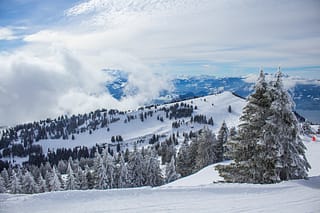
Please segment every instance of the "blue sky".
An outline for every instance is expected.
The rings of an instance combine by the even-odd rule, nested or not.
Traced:
[[[280,65],[286,74],[320,80],[320,1],[316,0],[273,0],[267,1],[245,0],[106,0],[56,0],[52,1],[36,0],[0,0],[0,116],[5,123],[28,121],[49,116],[56,116],[60,114],[84,112],[98,108],[106,107],[133,108],[143,104],[157,96],[162,89],[170,87],[169,79],[177,75],[243,76],[257,74],[262,66],[266,72],[275,72]],[[105,84],[111,77],[101,70],[107,68],[123,70],[128,71],[129,81],[126,89],[129,95],[131,88],[138,89],[139,93],[119,101],[115,100],[105,90]]]
[[[121,41],[132,42],[127,49],[122,45],[111,45],[115,52],[123,52],[126,56],[129,51],[131,55],[158,72],[178,74],[207,74],[221,76],[236,75],[245,75],[256,71],[261,67],[272,70],[281,65],[286,72],[293,75],[306,76],[310,78],[319,78],[320,64],[317,60],[320,56],[319,51],[315,50],[319,47],[320,18],[317,12],[320,8],[320,1],[271,1],[267,3],[254,1],[211,1],[201,0],[197,2],[175,0],[171,1],[157,0],[86,0],[57,0],[53,1],[31,0],[0,0],[0,36],[1,42],[0,51],[12,52],[23,46],[39,42],[39,40],[28,40],[28,38],[47,30],[51,33],[65,34],[71,37],[78,33],[95,40],[94,36],[89,33],[93,31],[98,31],[102,34],[115,34],[123,32],[128,34]],[[54,38],[46,41],[49,46],[57,42]],[[102,51],[97,47],[87,50],[97,52]],[[108,43],[108,38],[104,39],[98,38],[104,43]],[[141,49],[148,49],[145,53],[141,55]],[[82,40],[90,45],[91,40]],[[108,64],[102,64],[101,68],[108,67]],[[221,30],[212,30],[208,28],[221,28]],[[109,42],[114,42],[114,35]],[[65,40],[66,46],[70,40]],[[78,49],[73,46],[67,48]],[[143,19],[152,19],[149,22]],[[298,48],[294,48],[297,43]],[[101,48],[111,48],[107,46]],[[299,62],[295,59],[299,57]]]

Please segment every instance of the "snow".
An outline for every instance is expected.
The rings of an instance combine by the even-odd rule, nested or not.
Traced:
[[[70,213],[75,212],[79,213],[92,212],[216,212],[300,212],[319,212],[320,208],[320,165],[319,161],[320,151],[320,142],[308,142],[308,138],[303,137],[304,142],[308,149],[307,156],[312,168],[309,173],[310,178],[306,180],[287,181],[276,184],[245,184],[213,183],[213,181],[221,180],[214,168],[215,165],[211,165],[192,175],[160,187],[154,188],[146,187],[131,189],[95,190],[81,191],[65,191],[28,195],[0,194],[0,213],[20,212],[29,213],[45,212],[47,213],[66,212]]]
[[[99,191],[95,190],[87,191],[77,191],[55,192],[32,195],[10,195],[6,194],[0,196],[1,213],[18,212],[31,213],[44,212],[48,213],[53,212],[76,212],[80,213],[85,212],[216,212],[305,212],[318,212],[320,208],[320,179],[317,177],[307,181],[304,180],[285,182],[279,184],[265,185],[241,184],[214,184],[203,186],[167,189],[169,188],[143,188],[111,190]]]
[[[41,140],[37,143],[42,145],[44,153],[47,153],[48,149],[55,150],[58,148],[73,148],[79,146],[84,146],[91,147],[96,144],[111,143],[111,136],[121,135],[123,137],[125,148],[130,148],[134,142],[141,138],[146,138],[150,137],[154,134],[160,134],[168,135],[174,131],[178,131],[182,132],[185,131],[189,132],[191,124],[189,123],[175,130],[172,129],[172,124],[175,120],[165,119],[165,113],[162,111],[158,111],[151,117],[149,117],[142,122],[139,118],[139,114],[142,112],[147,112],[150,110],[145,109],[144,111],[134,111],[130,112],[126,115],[118,115],[113,117],[119,117],[120,120],[109,125],[109,132],[106,127],[93,131],[91,135],[87,132],[73,135],[75,136],[75,140],[71,140],[71,135],[68,140],[57,139]],[[205,114],[208,120],[212,116],[215,124],[215,126],[209,126],[215,133],[219,130],[224,119],[228,127],[237,126],[239,117],[245,104],[245,100],[236,97],[229,92],[225,92],[217,95],[211,95],[182,102],[192,105],[197,106],[198,108],[193,115],[200,114]],[[204,127],[203,124],[192,124],[192,132]],[[137,116],[137,119],[131,120],[130,122],[124,123],[124,121],[127,115]],[[164,117],[164,123],[156,119],[158,115]],[[232,113],[227,112],[229,104],[232,108]],[[182,118],[176,120],[182,120],[189,121],[191,118]],[[163,106],[169,106],[173,104],[167,104]],[[155,109],[151,107],[151,111],[155,111]]]
[[[221,178],[214,169],[217,164],[208,166],[196,173],[163,186],[154,188],[148,187],[129,189],[96,190],[78,191],[63,191],[29,195],[0,194],[0,213],[18,212],[31,213],[43,212],[47,213],[66,212],[70,213],[75,212],[79,213],[94,212],[222,212],[320,212],[320,136],[318,135],[316,142],[311,142],[311,137],[303,136],[302,138],[307,148],[306,156],[312,168],[309,172],[309,179],[282,182],[277,184],[242,184],[220,183]],[[127,144],[138,138],[155,133],[160,134],[168,134],[172,132],[171,121],[160,122],[156,119],[157,115],[153,115],[153,119],[148,119],[142,123],[140,119],[134,120],[124,126],[123,119],[110,126],[110,133],[103,129],[95,131],[91,136],[87,133],[76,135],[76,140],[57,140],[39,141],[46,148],[73,147],[79,145],[93,145],[100,142],[109,142],[112,135],[121,134]],[[229,127],[237,125],[240,114],[244,105],[244,100],[237,98],[230,93],[226,92],[221,94],[194,99],[193,103],[198,106],[197,114],[205,114],[214,118],[215,125],[211,128],[217,133],[224,119]],[[183,126],[178,131],[190,130],[190,126]],[[232,106],[232,114],[227,111],[228,105]],[[195,130],[204,126],[193,124]],[[122,133],[124,127],[126,132]],[[185,102],[190,104],[190,100]],[[136,111],[131,113],[140,113]]]
[[[181,187],[200,186],[207,185],[217,181],[221,181],[224,179],[223,178],[219,176],[218,172],[214,169],[216,165],[226,164],[230,162],[229,161],[225,161],[227,162],[214,164],[206,167],[196,173],[186,177],[182,178],[170,183],[160,187],[163,188],[172,188]]]

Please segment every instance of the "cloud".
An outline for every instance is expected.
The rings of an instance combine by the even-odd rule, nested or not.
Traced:
[[[170,64],[192,61],[201,61],[199,68],[210,72],[227,74],[231,72],[241,71],[254,68],[256,71],[260,66],[274,67],[280,64],[285,68],[298,67],[319,66],[320,51],[320,19],[318,12],[320,7],[318,1],[293,1],[287,2],[269,1],[265,2],[247,1],[225,1],[203,0],[196,1],[182,0],[88,0],[61,12],[66,14],[60,24],[56,24],[22,37],[26,45],[8,53],[0,53],[0,116],[3,124],[34,120],[66,113],[84,112],[104,107],[134,108],[147,102],[158,95],[160,90],[170,88],[170,85],[164,76],[172,71]],[[127,97],[118,102],[106,91],[105,83],[110,77],[102,69],[110,67],[128,72],[129,82],[125,89]],[[15,35],[12,29],[0,28],[0,39],[13,39]],[[230,66],[221,67],[220,64],[230,64]]]
[[[14,31],[12,29],[5,27],[0,27],[0,40],[14,40],[18,38],[19,37],[15,36]]]

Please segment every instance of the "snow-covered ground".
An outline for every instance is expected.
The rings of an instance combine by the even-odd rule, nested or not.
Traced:
[[[73,141],[70,136],[68,140],[58,139],[53,139],[41,140],[34,143],[41,145],[45,154],[49,150],[56,150],[59,148],[72,148],[80,146],[86,146],[90,148],[98,144],[111,143],[112,136],[121,135],[124,140],[122,149],[130,148],[134,147],[132,143],[145,138],[144,142],[138,145],[144,146],[148,144],[149,140],[153,134],[164,135],[167,137],[174,132],[181,132],[197,131],[207,125],[195,123],[190,123],[190,117],[181,118],[176,120],[174,119],[170,120],[166,118],[165,112],[151,107],[150,109],[132,111],[124,115],[117,114],[115,117],[119,118],[120,120],[109,125],[109,132],[106,127],[98,129],[90,134],[88,131],[80,134],[75,134],[75,138]],[[228,127],[238,126],[239,118],[246,101],[235,96],[230,92],[224,92],[220,94],[207,96],[184,101],[181,102],[198,107],[194,110],[193,115],[206,115],[208,120],[211,116],[214,122],[214,126],[208,125],[207,126],[215,132],[219,130],[224,120]],[[153,117],[149,117],[142,122],[139,118],[140,113],[148,112],[149,111],[154,111]],[[185,123],[176,129],[172,129],[172,122],[185,120]],[[29,159],[16,157],[15,156],[14,161],[20,164]],[[128,115],[136,116],[138,118],[125,123],[125,121]],[[162,122],[157,119],[158,116],[163,117],[164,121]],[[158,108],[165,106],[170,106],[176,103],[158,106]],[[232,109],[231,113],[228,112],[228,106],[230,105]],[[11,159],[7,157],[2,159],[5,160],[11,161]],[[15,143],[21,143],[19,140]]]
[[[163,186],[155,188],[146,187],[133,189],[94,190],[86,191],[70,191],[54,192],[30,195],[18,195],[0,194],[0,213],[19,212],[29,213],[44,212],[48,213],[65,212],[75,212],[79,213],[84,212],[193,212],[299,212],[320,212],[320,142],[309,142],[308,138],[303,138],[308,149],[307,156],[312,168],[309,173],[309,180],[299,180],[283,182],[278,184],[269,184],[265,185],[253,184],[212,183],[221,179],[215,170],[213,165],[207,167],[197,173]]]
[[[66,212],[145,212],[291,212],[320,212],[320,134],[316,142],[312,142],[310,137],[302,137],[308,150],[306,155],[312,167],[309,172],[310,180],[299,180],[267,185],[249,184],[212,183],[222,179],[214,169],[215,165],[211,165],[194,174],[163,186],[155,188],[146,187],[133,189],[93,190],[85,191],[64,191],[30,195],[0,194],[0,213],[18,212],[31,213],[43,212],[47,213]],[[166,120],[162,122],[158,121],[154,114],[153,119],[148,119],[142,122],[138,119],[126,124],[121,120],[111,125],[109,133],[104,129],[96,130],[91,136],[87,133],[76,135],[76,140],[44,140],[39,142],[46,148],[71,147],[79,145],[88,145],[103,142],[109,142],[112,135],[122,134],[123,138],[128,142],[135,140],[139,137],[152,134],[169,134],[173,131],[171,127],[171,121]],[[224,119],[229,127],[238,125],[238,119],[245,101],[234,96],[230,93],[226,92],[219,95],[206,97],[193,100],[194,104],[198,106],[197,114],[205,114],[214,118],[215,125],[211,129],[216,132],[220,127]],[[179,131],[189,131],[191,126],[181,126]],[[227,112],[228,105],[232,105],[232,113]],[[194,130],[203,127],[203,125],[193,125]],[[127,129],[124,134],[123,128]]]

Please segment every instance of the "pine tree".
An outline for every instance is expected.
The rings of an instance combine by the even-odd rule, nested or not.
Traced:
[[[294,114],[293,111],[294,104],[289,94],[284,88],[282,81],[282,74],[279,70],[276,76],[276,81],[271,82],[271,88],[273,101],[271,107],[271,115],[268,120],[266,127],[267,130],[264,136],[267,149],[264,157],[268,159],[274,159],[269,165],[270,167],[264,175],[267,181],[270,179],[274,182],[281,180],[299,179],[307,177],[307,172],[310,166],[305,156],[305,152],[306,148],[302,142],[301,138],[299,136],[299,125],[297,119]]]
[[[40,175],[38,181],[38,189],[39,193],[42,193],[48,191],[47,187],[46,182],[43,178],[41,174]]]
[[[129,176],[128,171],[126,164],[122,155],[120,155],[119,165],[117,175],[117,187],[120,188],[124,188],[129,186],[128,181],[129,183],[128,176]]]
[[[15,170],[12,170],[12,175],[10,179],[11,183],[10,181],[10,192],[14,194],[17,194],[22,192],[22,188],[20,178],[18,174],[20,173],[16,173]]]
[[[95,178],[94,174],[96,173],[92,173],[90,170],[89,166],[87,165],[86,164],[85,169],[84,173],[85,173],[88,185],[88,189],[93,189],[95,186]]]
[[[166,183],[169,183],[178,179],[179,177],[180,179],[180,173],[179,175],[176,171],[175,162],[174,156],[172,156],[170,163],[167,163],[165,172],[166,174]]]
[[[203,168],[215,162],[217,162],[217,158],[214,153],[213,149],[215,142],[215,135],[207,128],[203,128],[205,129],[202,129],[199,135],[197,143],[198,144],[197,148],[197,152],[195,162],[195,168],[194,172],[198,171]]]
[[[109,189],[114,188],[115,188],[115,170],[114,159],[107,151],[106,156],[106,157],[104,161],[106,166],[107,181],[108,187]]]
[[[176,168],[178,173],[181,174],[182,177],[184,177],[191,174],[192,172],[192,166],[190,162],[189,150],[189,146],[187,141],[184,141],[180,148],[177,156],[177,160],[176,162],[177,166]]]
[[[60,180],[59,175],[54,165],[51,172],[49,172],[48,177],[48,190],[51,191],[58,191],[62,190],[62,185]]]
[[[106,172],[105,163],[104,165],[103,159],[99,153],[97,151],[96,156],[96,158],[94,162],[95,178],[95,188],[98,189],[107,189],[108,187],[108,180]]]
[[[152,150],[150,154],[150,156],[147,156],[146,175],[146,185],[151,186],[159,186],[163,184],[163,179],[160,167],[160,163],[158,159],[156,158],[158,157],[155,151],[156,150]]]
[[[298,121],[292,111],[293,103],[288,93],[283,87],[280,70],[276,76],[276,80],[271,82],[270,86],[266,85],[263,75],[261,75],[257,85],[255,93],[251,95],[241,117],[242,122],[239,126],[239,136],[228,142],[232,156],[235,162],[229,165],[216,167],[219,171],[220,175],[224,177],[226,181],[237,182],[264,183],[272,183],[292,179],[306,178],[308,169],[310,166],[307,161],[305,155],[305,147],[299,137]]]
[[[67,178],[65,188],[67,190],[75,190],[79,189],[79,184],[75,174],[71,166],[71,164],[69,161],[67,168]]]
[[[224,120],[222,124],[222,125],[218,133],[217,140],[214,146],[214,152],[216,156],[216,160],[217,162],[221,162],[221,161],[225,160],[224,154],[226,150],[225,149],[224,147],[228,139],[228,132],[229,132],[226,124]]]
[[[86,171],[81,169],[81,167],[78,167],[77,178],[78,176],[79,184],[79,189],[83,190],[87,190],[88,188],[88,183]]]
[[[144,165],[143,158],[142,154],[135,148],[133,152],[130,154],[128,163],[129,177],[131,183],[129,184],[133,187],[139,187],[144,185],[145,181],[144,173],[145,173],[144,169],[145,169]]]
[[[34,179],[34,178],[30,172],[28,170],[23,177],[22,185],[22,189],[23,193],[30,194],[37,193],[39,190],[38,186]]]
[[[6,193],[7,191],[5,184],[5,182],[2,176],[0,176],[0,193]]]
[[[308,135],[314,134],[314,133],[311,127],[311,123],[308,121],[307,121],[303,123],[302,128],[303,134]]]
[[[254,93],[249,96],[246,106],[243,108],[243,112],[240,118],[241,123],[238,128],[238,137],[228,142],[227,147],[231,152],[227,154],[234,159],[234,163],[225,166],[221,165],[216,167],[219,171],[220,175],[227,181],[236,182],[241,182],[260,183],[262,175],[261,162],[260,163],[261,157],[258,151],[260,149],[258,143],[261,138],[262,140],[262,128],[266,125],[266,121],[270,114],[271,99],[267,83],[265,80],[265,76],[262,70],[261,70],[259,78],[256,84]]]
[[[1,175],[4,181],[5,186],[4,184],[4,186],[8,189],[10,185],[10,180],[8,172],[6,168],[5,168],[1,171]]]

